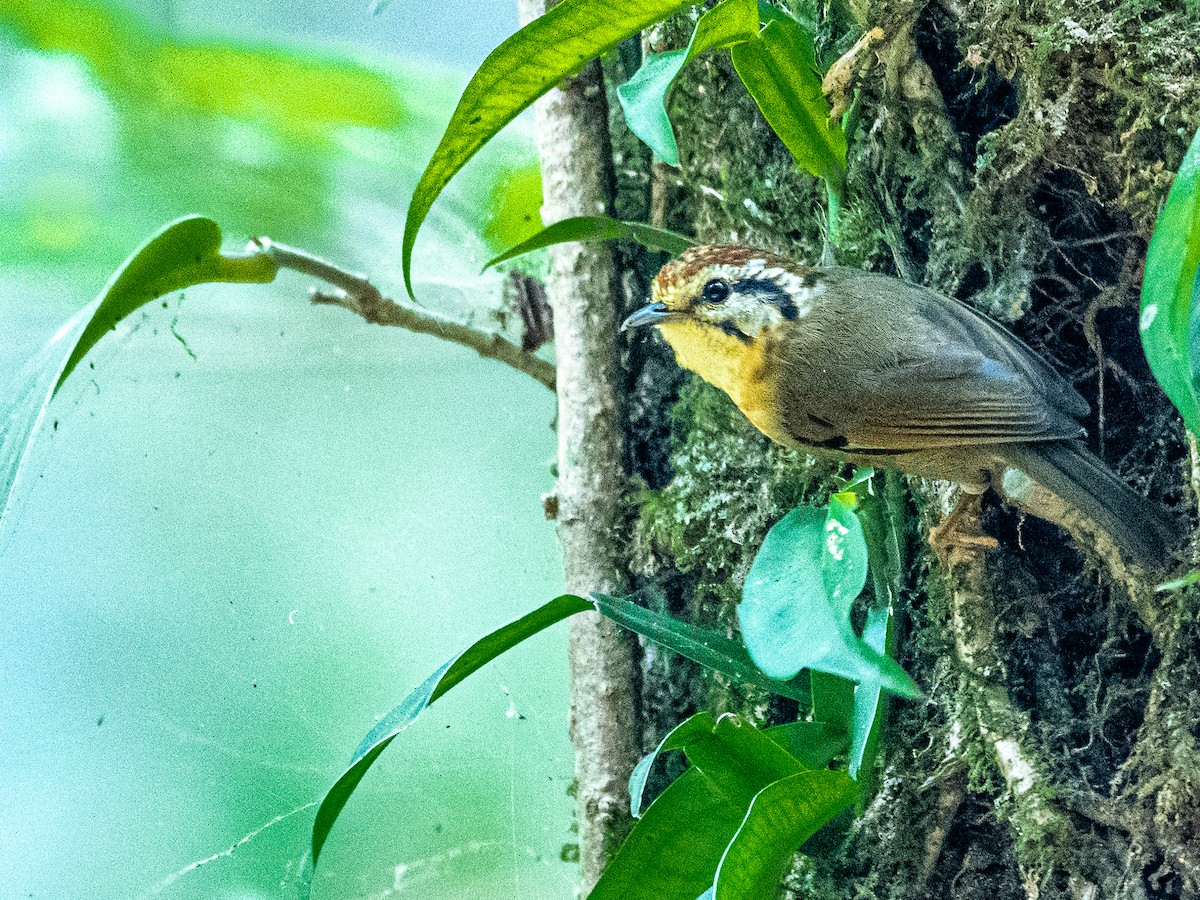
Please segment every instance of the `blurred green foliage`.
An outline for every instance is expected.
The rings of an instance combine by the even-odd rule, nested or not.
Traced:
[[[14,0],[0,7],[0,44],[16,52],[0,55],[0,74],[10,86],[0,103],[0,114],[15,126],[11,138],[0,150],[0,164],[21,174],[0,188],[0,261],[25,264],[83,266],[92,297],[107,276],[142,238],[165,222],[195,211],[215,218],[231,236],[266,233],[325,252],[370,241],[381,260],[390,259],[392,234],[423,156],[432,150],[436,122],[457,91],[457,75],[391,62],[366,64],[345,53],[283,48],[258,41],[239,46],[175,36],[105,2],[69,0],[52,4]],[[469,221],[491,252],[516,243],[539,228],[540,188],[530,143],[510,139],[473,171],[453,197],[449,215]]]

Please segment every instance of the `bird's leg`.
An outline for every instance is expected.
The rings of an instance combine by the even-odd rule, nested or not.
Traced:
[[[949,568],[955,561],[955,554],[987,549],[997,549],[999,545],[996,539],[982,532],[982,494],[963,491],[949,514],[937,525],[930,529],[928,542],[944,568]]]

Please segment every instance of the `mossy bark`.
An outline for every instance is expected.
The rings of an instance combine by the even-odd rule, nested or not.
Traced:
[[[1002,318],[1065,373],[1092,404],[1090,445],[1166,515],[1194,524],[1193,477],[1181,423],[1148,374],[1136,331],[1140,267],[1158,207],[1200,118],[1200,7],[1188,3],[1056,1],[884,2],[800,9],[817,22],[826,64],[875,24],[886,32],[855,74],[860,125],[852,137],[840,262],[917,280]],[[1200,609],[1195,592],[1164,595],[1119,578],[1057,528],[988,500],[982,521],[1002,549],[959,558],[949,572],[923,549],[923,531],[941,515],[944,487],[911,481],[913,565],[906,594],[908,626],[901,659],[928,694],[925,702],[896,704],[876,776],[881,790],[858,820],[820,842],[788,880],[796,897],[1144,898],[1200,896]],[[732,609],[752,557],[768,527],[798,501],[820,499],[830,491],[832,467],[769,445],[716,390],[686,379],[669,416],[633,418],[634,463],[648,482],[634,545],[637,572],[663,585],[672,612],[734,629]],[[823,190],[797,168],[764,123],[722,54],[709,54],[685,72],[671,99],[683,161],[680,172],[649,164],[615,122],[614,141],[628,175],[625,192],[642,197],[660,224],[695,233],[703,240],[752,242],[816,264],[822,251]],[[734,709],[764,720],[796,711],[699,672],[676,660],[649,654],[643,678],[648,744],[690,708]],[[662,349],[640,337],[629,353],[634,407],[666,411],[675,380]],[[683,16],[648,37],[657,50],[682,43],[691,24]]]

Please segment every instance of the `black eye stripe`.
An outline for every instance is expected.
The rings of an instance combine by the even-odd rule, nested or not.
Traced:
[[[714,304],[723,302],[728,298],[731,289],[728,283],[720,279],[712,279],[705,284],[701,293],[701,299],[705,302]]]
[[[751,295],[764,302],[771,303],[777,306],[784,318],[790,321],[798,318],[798,311],[792,298],[788,291],[772,280],[748,278],[737,281],[734,286],[739,293]]]

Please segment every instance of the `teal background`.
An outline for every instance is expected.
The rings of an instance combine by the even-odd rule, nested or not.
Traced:
[[[288,274],[269,286],[203,286],[171,296],[131,318],[63,387],[30,457],[0,552],[0,835],[0,898],[262,898],[288,895],[318,801],[371,725],[441,663],[479,636],[561,592],[557,545],[538,498],[551,487],[553,396],[526,377],[433,338],[369,326],[342,310],[307,304],[308,280]],[[95,54],[38,46],[21,2],[0,17],[0,295],[0,384],[7,383],[67,316],[91,299],[127,253],[170,218],[197,211],[221,222],[232,250],[262,231],[368,273],[388,293],[400,293],[396,252],[407,197],[465,76],[379,55],[390,39],[362,40],[361,9],[324,4],[286,10],[243,4],[150,4],[123,19],[114,5],[67,2],[60,13],[113,15],[117,38]],[[565,630],[561,625],[498,660],[442,700],[384,754],[346,809],[323,853],[314,898],[570,897],[572,751],[567,740]],[[480,262],[536,215],[528,137],[513,134],[461,175],[425,227],[413,267],[422,303],[484,321],[499,292],[499,275],[478,276]],[[273,80],[297,59],[321,61],[350,79],[391,85],[400,115],[353,122],[279,103]],[[262,103],[222,108],[202,66],[190,91],[156,92],[146,46],[186,46],[197,34],[212,54],[228,43],[261,78]],[[311,48],[329,34],[304,16],[355,23],[336,36],[371,49]],[[481,58],[496,36],[454,40]],[[374,23],[427,13],[398,3]],[[272,44],[288,34],[306,41],[301,53]],[[265,23],[247,44],[246,10]]]

